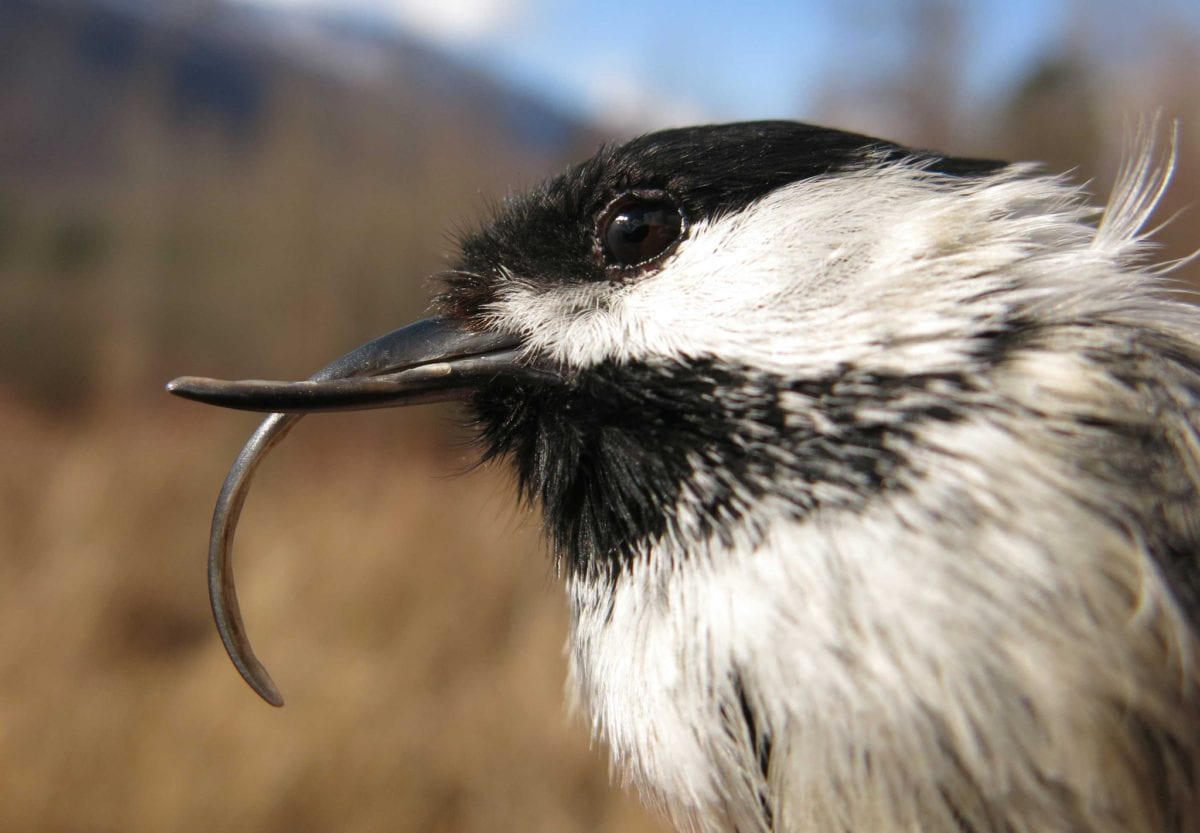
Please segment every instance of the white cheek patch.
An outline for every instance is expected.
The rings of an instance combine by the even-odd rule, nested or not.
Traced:
[[[756,333],[753,341],[784,320],[778,315],[796,283],[795,253],[778,247],[778,214],[786,212],[787,198],[781,192],[738,214],[694,225],[675,253],[657,270],[624,282],[565,285],[548,289],[517,279],[509,282],[489,311],[498,326],[514,329],[526,337],[530,349],[574,366],[587,366],[606,360],[630,360],[661,356],[722,354],[741,351],[731,341],[747,341],[746,329]]]
[[[779,189],[740,212],[694,224],[678,248],[657,270],[628,280],[552,286],[512,275],[487,311],[495,326],[523,334],[530,352],[581,369],[598,363],[711,356],[787,375],[819,373],[852,363],[905,372],[937,372],[961,365],[972,346],[971,335],[1016,306],[1032,303],[1049,292],[1062,293],[1061,270],[1036,265],[1036,257],[1061,261],[1064,252],[1086,251],[1096,234],[1084,221],[1092,214],[1078,194],[1055,179],[1030,177],[1025,169],[1011,168],[981,180],[954,180],[900,164],[802,181]],[[1038,235],[1030,235],[1030,219],[1036,219]]]

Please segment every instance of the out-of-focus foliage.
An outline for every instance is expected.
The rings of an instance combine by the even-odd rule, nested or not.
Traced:
[[[214,635],[204,595],[203,547],[213,492],[246,424],[199,418],[196,414],[104,415],[73,426],[49,425],[37,415],[0,406],[5,460],[0,472],[0,825],[2,831],[160,833],[164,831],[304,831],[626,833],[656,830],[631,798],[608,785],[603,757],[588,747],[586,726],[567,718],[562,705],[564,610],[559,593],[550,592],[531,524],[517,523],[506,479],[495,470],[457,479],[443,476],[464,461],[446,453],[428,425],[374,415],[325,422],[353,432],[336,440],[302,425],[296,454],[280,454],[262,480],[242,535],[239,590],[256,643],[290,701],[281,711],[262,704],[237,677]]]
[[[601,134],[404,38],[331,21],[281,33],[270,18],[212,0],[110,0],[0,0],[0,830],[632,831],[657,829],[628,796],[607,786],[603,750],[588,751],[585,726],[565,718],[561,703],[565,614],[533,532],[498,471],[447,479],[473,459],[434,412],[380,413],[309,420],[265,468],[239,537],[239,588],[250,628],[290,702],[281,713],[259,703],[228,666],[208,618],[203,565],[208,516],[222,473],[253,419],[168,400],[160,383],[180,373],[298,377],[365,339],[419,315],[455,230],[471,223],[495,200],[591,153]],[[1184,211],[1158,235],[1166,260],[1200,247],[1200,41],[1193,29],[1143,16],[1141,47],[1116,49],[1080,15],[1079,33],[994,100],[971,101],[959,83],[964,44],[957,4],[936,0],[899,4],[860,0],[847,18],[846,65],[858,67],[854,26],[900,26],[898,65],[884,77],[838,71],[814,120],[965,154],[1045,161],[1052,171],[1076,168],[1102,198],[1120,161],[1132,119],[1158,111],[1181,120],[1178,175],[1159,218]]]
[[[328,23],[313,48],[270,38],[269,22],[214,4],[200,4],[186,17],[123,14],[90,3],[0,0],[0,383],[51,405],[77,405],[97,396],[138,397],[183,367],[208,374],[256,369],[290,376],[420,312],[428,292],[421,281],[444,265],[454,229],[470,222],[490,197],[561,167],[593,146],[596,134],[528,98],[502,88],[416,44]],[[362,54],[328,67],[320,56],[331,47]]]

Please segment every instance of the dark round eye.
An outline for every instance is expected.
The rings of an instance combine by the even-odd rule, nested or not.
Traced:
[[[662,256],[681,236],[684,224],[683,216],[678,206],[663,195],[647,196],[628,195],[616,200],[602,215],[598,224],[597,233],[605,264],[623,269],[642,266]]]

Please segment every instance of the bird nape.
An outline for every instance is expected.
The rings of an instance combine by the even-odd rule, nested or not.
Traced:
[[[214,404],[272,412],[238,456],[218,499],[210,547],[210,591],[220,635],[239,672],[270,703],[283,701],[245,639],[229,565],[233,532],[254,468],[304,412],[463,399],[477,423],[483,456],[510,459],[525,495],[538,504],[571,601],[571,680],[622,774],[683,830],[839,833],[1200,833],[1200,313],[1170,295],[1161,270],[1147,266],[1143,227],[1170,175],[1147,138],[1122,171],[1107,210],[1094,209],[1081,191],[1030,166],[956,158],[799,123],[763,122],[665,130],[613,147],[502,207],[489,225],[465,239],[430,318],[381,337],[299,383],[174,380],[171,392]]]

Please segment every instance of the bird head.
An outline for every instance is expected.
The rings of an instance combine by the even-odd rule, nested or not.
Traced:
[[[907,488],[911,439],[923,426],[956,421],[987,392],[987,371],[1008,358],[1040,313],[1061,301],[1063,281],[1046,281],[1045,261],[1096,233],[1080,222],[1087,212],[1061,183],[1000,163],[942,156],[859,135],[788,122],[760,122],[669,130],[611,147],[530,192],[506,200],[489,225],[466,237],[436,301],[436,315],[382,337],[339,359],[305,382],[230,382],[184,377],[168,385],[175,394],[209,403],[272,413],[238,456],[217,504],[210,547],[210,593],[222,640],[243,677],[269,702],[283,701],[245,639],[229,559],[233,533],[254,468],[302,413],[464,398],[477,420],[484,456],[511,458],[526,496],[541,504],[552,549],[568,575],[602,585],[615,582],[651,541],[671,541],[682,550],[754,525],[758,506],[802,516],[826,508],[854,508],[884,490]]]

